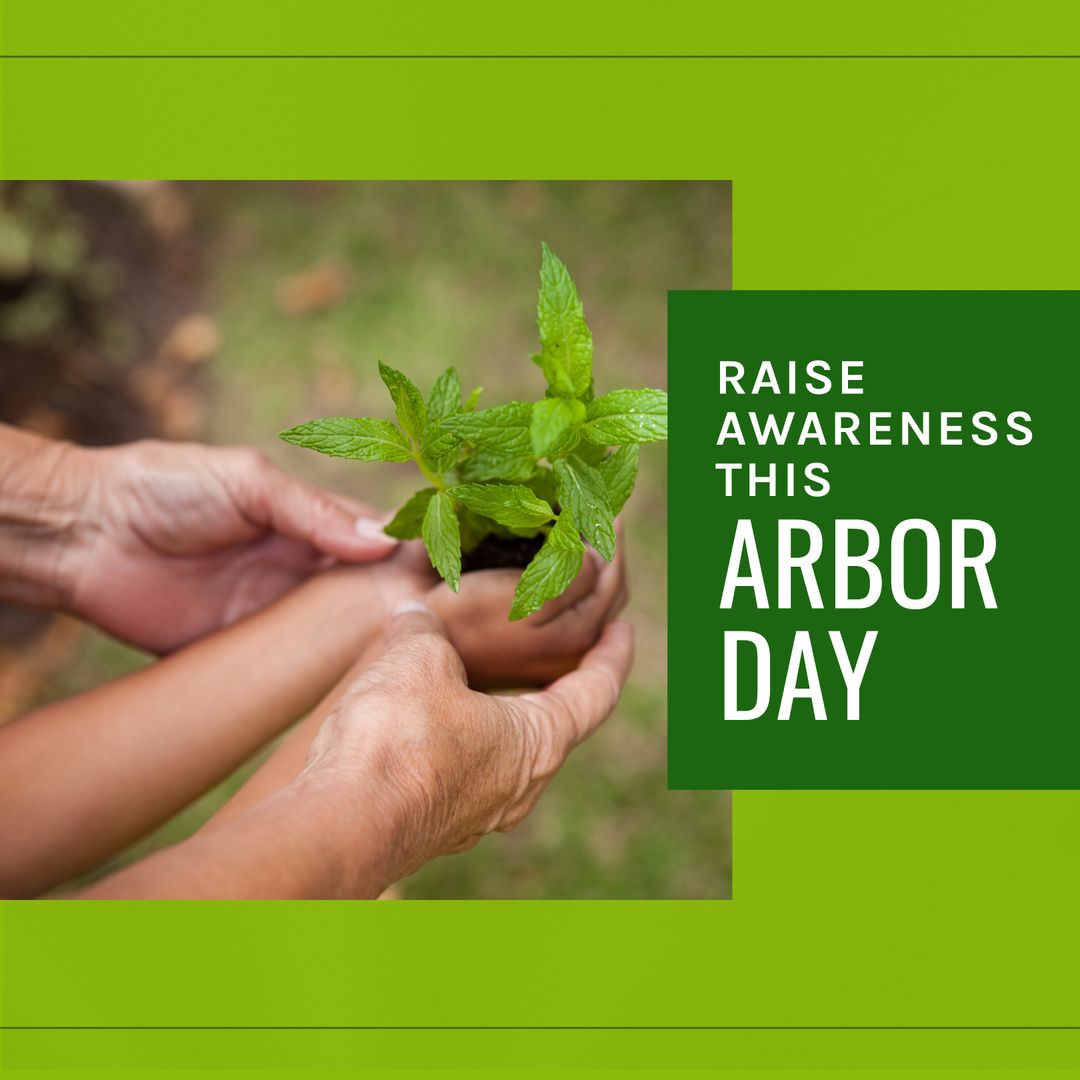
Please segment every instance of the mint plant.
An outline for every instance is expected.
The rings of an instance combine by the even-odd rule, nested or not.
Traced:
[[[422,538],[434,568],[456,593],[464,557],[493,542],[524,547],[532,554],[520,578],[509,615],[512,620],[526,617],[569,587],[581,568],[585,540],[608,562],[615,556],[614,520],[634,489],[640,444],[664,440],[667,435],[667,395],[659,389],[622,389],[594,396],[593,341],[575,284],[566,268],[545,244],[542,250],[537,316],[541,351],[532,357],[547,379],[546,397],[533,403],[515,401],[478,411],[479,388],[463,401],[460,379],[452,366],[438,377],[427,400],[406,376],[380,361],[379,371],[393,401],[397,424],[382,419],[341,417],[314,420],[280,433],[283,440],[327,455],[360,460],[415,463],[428,484],[409,499],[385,529],[398,539]]]

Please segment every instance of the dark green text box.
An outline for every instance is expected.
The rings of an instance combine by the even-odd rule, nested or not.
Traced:
[[[670,477],[670,784],[680,788],[1075,788],[1080,774],[1073,682],[1077,585],[1075,478],[1076,325],[1080,325],[1080,295],[1069,292],[672,292],[669,349],[672,426]],[[834,609],[835,521],[866,519],[880,535],[881,598],[869,609]],[[757,719],[728,719],[724,704],[725,631],[757,632],[769,643],[770,703]],[[806,520],[820,528],[823,552],[813,567],[824,607],[813,608],[800,570],[791,575],[790,607],[779,608],[778,521]],[[987,607],[974,570],[966,570],[964,607],[952,607],[952,521],[986,521],[996,534],[996,553],[986,567],[997,607]],[[928,560],[929,542],[918,528],[905,541],[905,591],[913,599],[926,593],[929,561],[940,568],[938,599],[922,610],[900,606],[892,590],[891,536],[900,522],[926,520],[940,539],[940,558]],[[730,608],[720,606],[738,520],[750,520],[770,606],[761,608],[751,586],[737,588]],[[798,631],[809,632],[826,718],[816,717],[811,701],[796,697],[786,720],[779,705]],[[840,631],[852,665],[871,629],[878,633],[860,689],[859,719],[850,719],[846,689],[829,631]],[[812,360],[827,361],[835,381],[843,361],[861,361],[862,394],[809,393],[804,372]],[[746,644],[738,652],[738,708],[752,711],[756,696],[755,651]],[[794,416],[785,444],[759,444],[751,424],[775,413],[782,428],[789,412]],[[822,497],[809,496],[804,470],[814,462],[826,466],[830,490]],[[857,444],[834,445],[836,412],[855,413]],[[743,364],[742,393],[719,391],[722,362]],[[762,361],[772,362],[783,392],[751,392]],[[809,411],[818,414],[827,443],[796,441]],[[735,413],[747,443],[717,443],[727,413]],[[909,428],[907,446],[901,442],[903,412],[911,413],[922,431],[928,413],[929,446]],[[776,494],[747,482],[752,463],[760,477],[776,464]],[[854,570],[849,594],[864,596],[869,575]],[[805,554],[811,539],[801,527],[794,532],[793,554]],[[799,385],[793,395],[786,384],[791,360],[798,363]],[[735,463],[730,497],[718,463]],[[977,555],[984,540],[969,530],[965,552]],[[871,413],[878,416],[879,444],[869,442]],[[865,538],[855,535],[850,551],[865,552]],[[794,465],[794,494],[788,494],[788,464]],[[810,685],[805,663],[796,684]]]

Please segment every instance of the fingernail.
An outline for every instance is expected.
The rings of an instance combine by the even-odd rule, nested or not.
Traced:
[[[397,617],[402,615],[415,613],[422,614],[432,614],[431,608],[421,601],[413,599],[408,599],[400,602],[394,607],[391,613],[392,617]]]
[[[356,520],[354,526],[356,533],[366,539],[376,539],[388,545],[399,543],[397,539],[386,534],[383,530],[393,517],[388,516],[383,518],[377,518],[361,517]]]

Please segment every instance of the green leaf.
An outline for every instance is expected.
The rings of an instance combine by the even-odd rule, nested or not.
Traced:
[[[462,550],[466,552],[471,551],[479,542],[492,533],[495,527],[490,520],[473,513],[464,507],[459,507],[458,516],[460,528]]]
[[[548,451],[547,458],[551,461],[568,456],[581,442],[581,434],[580,429],[571,428],[565,431],[557,444]]]
[[[390,523],[385,526],[384,531],[389,535],[398,539],[407,540],[419,538],[422,534],[422,526],[428,505],[437,491],[433,488],[427,488],[416,493],[402,506]]]
[[[289,443],[310,449],[326,455],[352,459],[375,461],[402,462],[412,460],[412,453],[407,439],[397,427],[388,421],[366,418],[335,417],[313,420],[279,433],[279,438]]]
[[[552,390],[560,397],[580,397],[587,393],[591,384],[593,344],[576,287],[564,264],[543,244],[538,307],[538,325],[541,343],[541,353],[533,358],[542,368]]]
[[[476,387],[471,392],[463,407],[463,411],[468,412],[474,411],[480,397],[483,392],[484,387]]]
[[[517,586],[509,616],[511,620],[522,619],[536,611],[548,600],[558,596],[573,582],[580,569],[584,552],[584,547],[571,513],[564,509],[543,545],[523,572]]]
[[[555,476],[552,470],[548,468],[538,467],[530,477],[526,478],[527,486],[540,498],[554,505],[558,499],[557,486]]]
[[[542,369],[548,385],[548,396],[574,398],[574,385],[568,371],[558,358],[542,353],[537,353],[530,356],[531,361]]]
[[[440,425],[430,425],[421,441],[421,455],[427,467],[440,474],[448,471],[456,464],[458,446],[462,443],[460,437],[453,433],[447,431]]]
[[[493,522],[489,519],[478,516],[476,520],[486,522],[487,526],[487,533],[493,536],[508,539],[535,537],[541,531],[538,527],[528,528],[514,528]]]
[[[615,390],[594,400],[587,408],[587,422],[581,431],[587,440],[600,445],[614,445],[660,441],[667,438],[667,393],[656,389]]]
[[[530,455],[510,457],[481,451],[475,453],[463,462],[459,470],[462,482],[475,483],[493,480],[502,480],[512,482],[529,480],[536,467],[534,458]]]
[[[389,391],[394,404],[398,421],[405,432],[418,442],[421,438],[427,426],[427,409],[419,390],[405,375],[379,360],[379,370],[381,378]]]
[[[613,514],[618,515],[628,499],[634,488],[638,468],[639,448],[638,444],[628,444],[621,447],[598,465],[597,469],[603,478]]]
[[[462,403],[462,390],[460,380],[454,367],[449,367],[436,379],[427,404],[428,418],[432,421],[437,421],[461,411]]]
[[[582,441],[574,451],[574,456],[582,459],[587,463],[596,467],[604,460],[608,452],[608,447]]]
[[[552,507],[545,501],[537,497],[531,489],[521,485],[499,484],[463,484],[447,490],[447,494],[475,513],[482,515],[510,528],[536,528],[549,522],[555,517]]]
[[[565,437],[571,433],[571,429],[583,422],[586,415],[586,408],[581,402],[571,399],[555,397],[545,399],[533,405],[530,433],[533,450],[536,457],[551,456],[553,452],[566,446],[571,441]]]
[[[530,424],[532,407],[529,403],[511,402],[504,405],[445,418],[442,422],[443,429],[452,432],[476,448],[506,457],[522,457],[531,455]]]
[[[432,496],[425,512],[422,524],[422,537],[432,564],[454,592],[458,592],[461,569],[461,541],[459,524],[453,500],[443,491]]]
[[[604,480],[599,471],[580,460],[568,459],[557,461],[553,466],[558,485],[558,498],[563,509],[571,512],[581,531],[592,546],[609,562],[614,556],[616,541],[612,512]]]

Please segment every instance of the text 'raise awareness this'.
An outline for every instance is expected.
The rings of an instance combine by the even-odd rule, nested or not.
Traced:
[[[766,572],[753,519],[735,519],[719,608],[792,609],[793,581],[812,610],[826,607],[819,579],[822,564],[831,565],[831,609],[869,609],[882,602],[917,611],[939,605],[961,610],[973,602],[988,610],[998,608],[989,570],[997,549],[997,535],[989,522],[967,518],[951,520],[944,539],[931,521],[916,517],[900,521],[884,540],[876,524],[861,518],[835,518],[830,530],[802,518],[783,518],[776,522],[775,565]],[[1000,440],[1016,448],[1030,444],[1033,437],[1031,414],[1018,410],[1001,416],[985,410],[973,412],[892,412],[774,413],[728,411],[722,420],[716,446],[937,446],[992,446]],[[797,393],[863,395],[863,361],[791,361],[780,366],[764,359],[755,368],[732,360],[719,363],[719,393],[728,399]],[[772,649],[764,635],[746,630],[724,629],[724,719],[749,721],[770,713]],[[808,700],[815,720],[829,719],[811,631],[794,632],[775,719],[790,720],[795,700]],[[800,488],[794,462],[716,462],[724,479],[716,497],[794,497]],[[846,699],[834,712],[854,721],[861,718],[860,695],[879,633],[867,629],[856,651],[850,652],[839,630],[828,630],[829,655],[842,677]],[[814,462],[801,467],[802,493],[818,499],[832,491],[827,463]],[[753,660],[753,685],[740,687],[739,650]],[[888,561],[887,574],[878,563]]]

